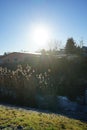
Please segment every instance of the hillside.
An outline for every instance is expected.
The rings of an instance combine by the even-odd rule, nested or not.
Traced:
[[[59,114],[48,113],[40,112],[33,110],[29,110],[22,108],[18,108],[10,107],[2,105],[0,105],[0,130],[19,130],[18,128],[20,128],[20,130],[64,130],[64,129],[67,130],[87,130],[87,123],[85,122],[80,122],[82,121],[72,119]]]

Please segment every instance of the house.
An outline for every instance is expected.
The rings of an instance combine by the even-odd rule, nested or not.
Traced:
[[[82,47],[83,55],[87,57],[87,47],[85,46]]]
[[[84,52],[87,52],[87,47],[85,46],[82,47],[82,48]]]
[[[24,53],[18,52],[12,52],[14,53],[5,54],[7,55],[0,56],[0,64],[11,63],[18,63],[26,61],[31,61],[29,60],[37,57],[40,57],[40,54]]]

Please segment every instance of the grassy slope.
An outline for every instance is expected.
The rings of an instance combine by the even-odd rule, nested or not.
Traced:
[[[70,130],[87,130],[87,124],[77,120],[72,119],[59,115],[53,114],[49,114],[38,112],[27,110],[29,111],[27,111],[23,109],[19,109],[11,108],[3,106],[0,106],[0,127],[3,126],[7,127],[8,126],[15,127],[19,125],[23,126],[23,129],[26,130],[65,130],[63,129]]]

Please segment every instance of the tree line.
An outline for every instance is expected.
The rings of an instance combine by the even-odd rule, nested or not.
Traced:
[[[83,41],[80,41],[80,45],[76,43],[74,39],[71,37],[72,38],[68,38],[66,42],[65,47],[62,47],[62,51],[63,50],[64,50],[66,54],[74,54],[81,55],[83,52],[82,45],[83,47]],[[49,54],[54,55],[57,54],[55,55],[59,54],[60,49],[61,50],[60,46],[63,46],[61,44],[61,42],[57,41],[52,41],[53,45],[52,46],[49,50],[42,49],[40,52],[43,54]],[[50,44],[51,44],[51,43],[50,42]]]

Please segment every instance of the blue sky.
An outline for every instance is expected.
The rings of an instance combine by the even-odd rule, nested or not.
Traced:
[[[35,51],[39,49],[36,43],[35,43],[30,40],[32,38],[30,37],[31,31],[31,26],[36,26],[39,24],[45,25],[49,27],[51,32],[51,35],[50,40],[55,40],[62,41],[62,43],[64,46],[67,39],[67,38],[72,37],[73,37],[75,41],[79,44],[81,39],[85,43],[83,44],[87,46],[87,0],[0,0],[0,54],[2,54],[5,52],[22,51],[20,50],[31,51]]]

